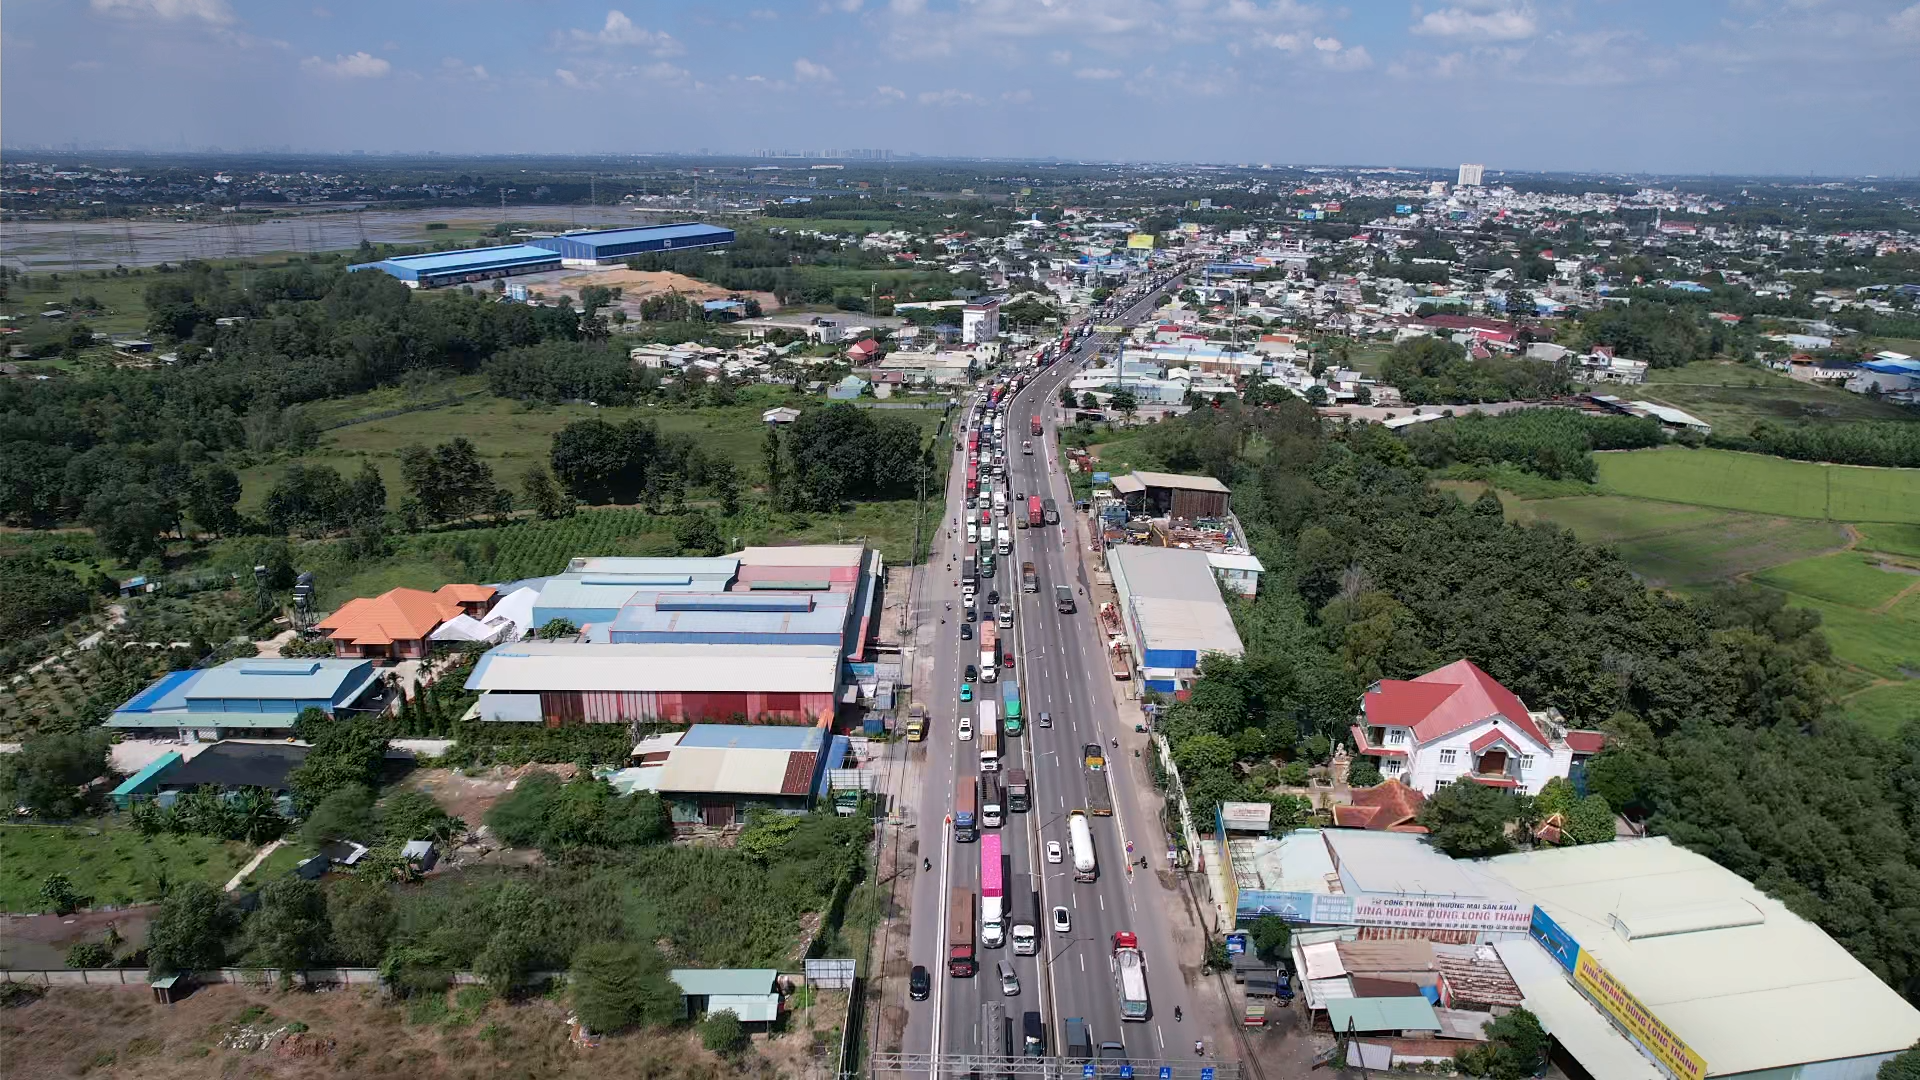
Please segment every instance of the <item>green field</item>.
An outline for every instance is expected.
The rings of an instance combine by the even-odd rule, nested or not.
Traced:
[[[1670,448],[1597,454],[1601,487],[1615,494],[1774,515],[1851,522],[1920,523],[1920,470],[1834,466],[1729,451]]]
[[[1855,550],[1795,562],[1771,568],[1754,575],[1754,581],[1780,590],[1871,612],[1882,609],[1908,588],[1920,583],[1920,576],[1881,568],[1882,558]]]
[[[1699,416],[1726,434],[1746,434],[1758,420],[1825,422],[1916,418],[1914,411],[1837,388],[1803,382],[1774,371],[1721,362],[1701,361],[1678,368],[1650,369],[1643,395],[1650,400],[1668,404]]]
[[[1903,524],[1881,523],[1865,523],[1855,527],[1861,538],[1861,547],[1876,551],[1920,558],[1920,526]]]
[[[1653,586],[1681,589],[1709,585],[1745,573],[1839,549],[1847,543],[1844,528],[1836,524],[1613,496],[1589,496],[1534,500],[1505,499],[1509,521],[1546,521],[1569,529],[1584,540],[1614,546],[1634,572]]]
[[[103,828],[0,825],[0,911],[27,912],[47,910],[39,891],[47,876],[57,871],[65,874],[90,906],[158,900],[165,883],[199,879],[221,886],[249,859],[252,849],[241,843],[229,843],[198,836],[164,835],[146,839],[130,828],[111,823]]]
[[[1889,736],[1904,723],[1920,719],[1920,680],[1907,680],[1873,686],[1843,699],[1844,712],[1847,717],[1867,728]]]

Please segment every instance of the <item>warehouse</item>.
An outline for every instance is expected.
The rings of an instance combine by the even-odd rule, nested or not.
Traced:
[[[1230,490],[1217,479],[1209,476],[1195,476],[1135,470],[1132,474],[1112,477],[1112,486],[1115,493],[1133,509],[1155,517],[1168,517],[1186,520],[1225,517],[1229,511]]]
[[[249,658],[229,661],[216,667],[170,672],[122,705],[105,722],[108,729],[188,742],[203,742],[235,737],[276,738],[289,735],[299,712],[312,707],[333,716],[349,710],[380,707],[380,677],[372,661],[363,659]]]
[[[577,232],[532,240],[532,245],[558,255],[565,267],[584,267],[614,264],[637,255],[716,247],[732,243],[735,238],[735,231],[721,227],[689,222],[672,224]]]
[[[838,645],[591,643],[557,641],[515,643],[496,647],[482,656],[464,686],[482,693],[476,708],[480,720],[547,724],[659,722],[688,723],[701,721],[810,726],[832,721],[843,664]]]
[[[348,266],[350,271],[374,270],[386,273],[412,288],[432,288],[458,284],[468,284],[519,275],[560,269],[562,259],[554,250],[528,245],[509,245],[395,257],[375,262]]]
[[[649,737],[633,749],[634,767],[615,771],[607,777],[620,791],[653,790],[667,802],[676,831],[704,826],[722,828],[742,823],[755,808],[793,814],[805,813],[827,794],[829,771],[840,768],[848,753],[849,740],[819,727],[695,724],[683,732],[667,732]]]
[[[1239,657],[1244,649],[1224,602],[1206,551],[1122,545],[1110,548],[1107,555],[1124,631],[1147,689],[1172,695],[1191,686],[1202,657],[1212,652]]]
[[[1466,865],[1535,907],[1529,937],[1494,945],[1533,1012],[1590,1075],[1621,1078],[1794,1077],[1871,1080],[1881,1063],[1920,1039],[1920,1012],[1819,928],[1723,866],[1659,837],[1515,854]]]

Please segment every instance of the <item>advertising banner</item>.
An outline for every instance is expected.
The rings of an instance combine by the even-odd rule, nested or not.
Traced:
[[[1569,973],[1575,972],[1581,947],[1543,910],[1536,906],[1533,910],[1529,927],[1529,936],[1539,944]]]
[[[1152,250],[1155,246],[1156,239],[1155,234],[1147,233],[1134,233],[1129,236],[1127,245],[1128,249],[1141,250]]]
[[[1532,908],[1516,900],[1424,898],[1382,894],[1362,893],[1354,896],[1352,923],[1361,926],[1524,932],[1528,931]]]
[[[1578,955],[1574,976],[1575,982],[1589,997],[1609,1013],[1624,1030],[1655,1060],[1681,1080],[1704,1080],[1707,1074],[1707,1066],[1703,1058],[1692,1050],[1588,953],[1583,951]]]

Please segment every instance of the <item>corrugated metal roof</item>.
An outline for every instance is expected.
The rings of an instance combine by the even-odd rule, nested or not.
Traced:
[[[1336,1033],[1422,1030],[1439,1031],[1441,1026],[1432,1006],[1424,997],[1398,998],[1354,998],[1330,1000],[1327,1004],[1329,1019]]]
[[[723,1011],[732,1011],[740,1021],[748,1023],[773,1023],[778,1021],[780,996],[777,992],[754,995],[713,995],[708,998],[707,1006],[708,1014]]]
[[[567,573],[608,574],[678,574],[699,577],[722,576],[732,578],[740,561],[734,557],[656,557],[599,556],[595,557],[579,557],[569,560]]]
[[[356,265],[353,269],[395,267],[421,274],[436,274],[506,265],[557,260],[557,252],[531,245],[519,244],[394,257],[376,262]]]
[[[742,567],[757,566],[792,567],[858,567],[862,564],[867,548],[858,544],[842,545],[807,545],[746,547],[735,555]]]
[[[1178,600],[1152,597],[1135,597],[1132,604],[1143,637],[1142,646],[1149,650],[1192,650],[1201,654],[1215,652],[1233,656],[1242,655],[1244,648],[1227,608],[1219,601],[1217,593],[1213,599]]]
[[[788,791],[788,775],[793,758],[806,758],[809,780],[816,755],[812,753],[777,750],[683,747],[673,750],[662,770],[657,790],[672,793],[751,795],[807,795],[807,783],[802,780],[798,791]]]
[[[498,646],[484,655],[465,685],[468,689],[487,691],[628,691],[832,693],[838,685],[841,659],[839,647],[831,645],[742,645],[633,643],[522,642]]]
[[[1666,1075],[1641,1053],[1571,983],[1558,963],[1530,939],[1513,939],[1495,943],[1494,947],[1522,990],[1526,1007],[1537,1016],[1542,1025],[1592,1076],[1619,1080],[1666,1080]]]
[[[1124,597],[1146,597],[1181,600],[1218,599],[1220,594],[1207,552],[1188,549],[1151,547],[1142,545],[1119,545],[1108,550],[1108,562],[1116,577],[1116,586],[1125,577]]]
[[[1229,489],[1218,479],[1208,476],[1176,474],[1135,470],[1131,476],[1147,487],[1151,487],[1224,493],[1229,493]]]
[[[1351,883],[1350,891],[1401,893],[1416,896],[1477,897],[1510,895],[1511,889],[1469,871],[1467,867],[1433,850],[1420,835],[1356,830],[1328,830],[1321,835],[1335,857],[1341,877]]]
[[[822,728],[775,725],[694,724],[676,739],[678,746],[724,749],[755,749],[817,752],[825,746],[826,734]]]
[[[685,996],[739,995],[759,995],[771,992],[778,973],[776,969],[670,969],[669,976]]]
[[[569,241],[596,248],[665,239],[677,240],[694,239],[713,241],[724,235],[730,237],[732,230],[701,223],[680,223],[675,224],[608,229],[566,233],[550,238],[549,242]]]
[[[372,671],[371,661],[351,659],[239,659],[203,671],[200,678],[184,685],[179,695],[185,700],[234,699],[300,700],[330,699]]]

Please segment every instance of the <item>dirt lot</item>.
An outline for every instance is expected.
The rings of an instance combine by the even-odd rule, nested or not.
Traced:
[[[123,954],[145,946],[148,921],[158,905],[142,905],[113,911],[78,912],[65,916],[46,914],[27,916],[0,916],[0,964],[15,970],[57,969],[66,967],[65,954],[71,946],[87,941],[104,941],[110,925],[125,942],[118,949]]]
[[[8,1080],[79,1077],[173,1080],[177,1078],[401,1078],[413,1080],[622,1076],[644,1080],[676,1080],[729,1075],[753,1078],[798,1077],[832,1071],[833,1042],[795,1028],[772,1047],[762,1034],[735,1068],[702,1049],[689,1030],[608,1037],[590,1049],[570,1041],[563,1003],[545,998],[512,1004],[454,996],[425,1009],[386,1000],[374,991],[275,992],[231,986],[203,987],[173,1006],[155,1005],[144,988],[56,990],[29,1004],[0,1010],[0,1057]],[[815,1016],[837,1016],[837,1010],[823,1000]],[[823,1046],[824,1065],[811,1058],[814,1046]]]
[[[638,317],[641,302],[647,297],[673,291],[699,301],[728,298],[735,295],[757,299],[763,313],[772,313],[781,306],[772,292],[733,292],[687,276],[669,272],[645,272],[617,267],[574,274],[566,274],[540,290],[551,295],[563,293],[578,301],[580,290],[592,284],[623,289],[620,305],[628,311],[630,317]]]
[[[425,768],[413,770],[396,786],[400,789],[421,791],[431,796],[448,813],[465,821],[471,830],[480,830],[487,812],[523,778],[536,772],[550,772],[565,780],[571,780],[577,771],[573,764],[540,765],[532,764],[517,768],[496,767],[478,775],[464,775],[453,769]]]

